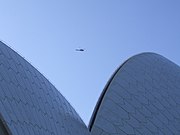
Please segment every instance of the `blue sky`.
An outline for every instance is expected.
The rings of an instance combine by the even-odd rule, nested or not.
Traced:
[[[135,54],[143,52],[155,52],[160,54],[180,65],[180,0],[25,0],[0,0],[0,39],[5,43],[10,46],[28,61],[50,80],[55,86],[67,99],[79,114],[87,125],[96,103],[106,83],[116,68],[128,58]],[[85,48],[85,52],[76,52],[75,49],[79,47]]]

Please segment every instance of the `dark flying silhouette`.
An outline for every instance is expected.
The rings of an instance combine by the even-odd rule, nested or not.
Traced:
[[[84,49],[80,48],[78,49],[75,50],[77,51],[86,51]]]

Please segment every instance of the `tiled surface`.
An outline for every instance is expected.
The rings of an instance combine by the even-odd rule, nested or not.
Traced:
[[[87,128],[73,108],[48,80],[42,75],[33,67],[15,52],[1,42],[0,43],[0,113],[12,134],[13,135],[81,135],[89,135]]]
[[[3,127],[5,126],[9,133],[13,135],[93,135],[172,135],[180,135],[180,129],[180,68],[165,58],[159,55],[151,53],[145,53],[132,57],[121,66],[104,91],[104,95],[101,102],[99,102],[100,107],[96,108],[98,112],[93,115],[95,121],[90,123],[91,133],[72,107],[54,86],[42,75],[33,67],[15,52],[1,42],[0,43],[0,134],[5,135],[7,134]]]
[[[90,124],[92,124],[91,134],[94,135],[180,135],[180,68],[176,65],[165,58],[159,55],[151,53],[144,53],[131,58],[120,68],[111,82],[102,100],[102,102],[95,117],[95,122]]]

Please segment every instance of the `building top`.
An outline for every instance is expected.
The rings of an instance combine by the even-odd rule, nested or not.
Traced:
[[[79,116],[69,103],[53,85],[40,73],[30,64],[23,58],[14,51],[5,45],[4,43],[0,42],[0,104],[0,113],[1,119],[6,126],[9,133],[13,135],[31,135],[39,133],[39,134],[46,135],[68,134],[88,134],[86,126]]]
[[[10,48],[5,45],[4,43],[0,42],[0,134],[3,135],[79,135],[129,135],[150,134],[154,135],[165,134],[171,134],[180,135],[180,70],[179,66],[159,55],[154,53],[143,53],[132,57],[126,61],[117,69],[108,82],[103,91],[95,108],[88,129],[74,109],[58,90],[37,70],[23,58]]]

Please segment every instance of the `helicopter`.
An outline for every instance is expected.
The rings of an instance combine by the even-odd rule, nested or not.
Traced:
[[[81,52],[86,50],[82,49],[84,48],[77,48],[76,51],[81,51]]]

